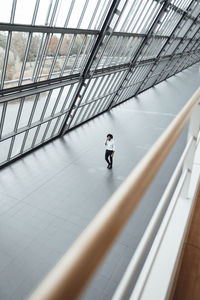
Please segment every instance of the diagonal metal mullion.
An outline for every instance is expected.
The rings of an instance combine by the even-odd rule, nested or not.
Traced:
[[[94,101],[92,102],[94,102],[98,101],[100,93],[103,87],[102,88],[101,86],[103,81],[104,81],[105,77],[102,77],[98,85],[96,90],[95,91],[95,95],[97,95]],[[82,118],[83,120],[88,111],[91,105],[92,105],[94,104],[89,104],[86,110],[85,111],[85,112],[82,117],[81,121],[82,123]],[[101,90],[100,88],[101,87]]]
[[[77,92],[74,98],[73,102],[75,105],[76,100],[80,93],[82,88],[85,84],[84,82],[86,77],[90,76],[90,70],[92,65],[101,46],[106,33],[109,30],[113,31],[114,30],[109,27],[115,13],[116,13],[117,7],[119,3],[119,0],[115,0],[117,1],[113,1],[110,7],[110,8],[98,37],[85,66],[80,84],[77,89]],[[72,105],[68,114],[65,119],[63,128],[62,129],[61,134],[63,134],[67,129],[65,127],[67,124],[68,119],[71,114],[71,112],[73,109],[73,103]],[[115,24],[115,28],[117,24],[120,16],[127,4],[127,0],[123,5],[122,9],[118,14],[118,19]],[[70,125],[71,124],[73,117],[72,117],[68,125],[68,129]],[[78,108],[76,108],[75,110],[75,114],[76,112]],[[102,54],[104,53],[105,47],[104,48]],[[101,54],[99,61],[100,63],[101,56],[102,56]],[[93,70],[93,74],[94,72],[96,70]]]
[[[112,36],[110,40],[111,42],[113,37],[114,39],[117,38],[117,41],[114,42],[114,45],[110,50],[108,54],[108,58],[106,58],[104,63],[102,67],[103,68],[106,66],[104,65],[108,65],[112,64],[112,60],[116,57],[115,56],[116,49],[118,49],[120,41],[122,40],[122,37],[116,36],[118,37]]]
[[[124,47],[122,54],[122,57],[119,61],[120,63],[125,61],[125,62],[127,61],[127,57],[130,58],[131,58],[133,53],[135,52],[135,48],[134,47],[132,52],[129,51],[129,44],[131,47],[132,41],[134,44],[134,37],[131,38],[130,37],[127,43],[127,47]],[[125,57],[125,59],[122,58]]]
[[[51,115],[49,116],[53,117],[57,108],[59,102],[63,92],[64,88],[65,87],[61,87],[61,88],[56,99],[55,103],[51,112]]]
[[[33,73],[33,82],[36,82],[38,79],[40,72],[40,71],[44,57],[46,49],[47,48],[50,35],[49,33],[45,34],[44,34],[41,40],[40,47],[38,53],[39,53],[37,58],[36,59],[35,67]]]
[[[40,41],[40,44],[36,58],[35,64],[32,76],[32,81],[35,82],[34,77],[35,79],[35,75],[38,69],[38,64],[40,63],[42,55],[41,56],[41,52],[43,52],[44,44],[43,45],[44,38],[45,40],[48,35],[48,33],[44,33],[43,32],[42,37]],[[47,27],[48,23],[48,17],[49,19],[52,4],[52,0],[51,0],[48,7],[47,14],[45,21],[45,24]]]
[[[153,1],[143,17],[143,20],[147,19],[146,20],[145,24],[143,24],[143,21],[140,25],[140,28],[138,28],[138,31],[143,31],[143,27],[144,29],[146,25],[149,20],[148,19],[150,18],[146,18],[149,13],[151,9],[152,6],[153,8],[154,3]]]
[[[78,34],[74,34],[70,42],[67,54],[66,55],[63,65],[61,70],[59,78],[60,77],[62,77],[65,71],[65,68],[68,62],[69,57],[72,49],[74,45],[77,35]]]
[[[112,93],[115,91],[112,92],[113,89],[114,91],[116,84],[117,86],[117,81],[120,75],[120,74],[121,73],[117,74],[117,78],[112,78],[113,82],[112,81],[109,93],[111,92]],[[107,94],[106,96],[108,96]]]
[[[87,36],[83,36],[85,37],[83,38],[79,49],[74,62],[70,72],[71,75],[73,73],[76,67],[78,59],[79,59],[80,55],[85,43]]]
[[[103,111],[104,107],[105,109],[106,103],[108,101],[104,101],[108,98],[106,96],[104,99],[100,100],[93,113],[95,114],[93,115],[97,115],[99,112]]]
[[[50,100],[53,90],[50,90],[45,101],[45,104],[43,109],[42,112],[41,116],[39,121],[40,123],[37,127],[35,134],[33,138],[33,141],[31,145],[31,148],[34,148],[35,143],[37,139],[41,126],[43,123],[44,117],[47,110],[47,108],[49,104]]]
[[[103,25],[103,21],[106,16],[106,15],[108,12],[109,8],[109,4],[108,3],[103,13],[103,15],[100,14],[98,19],[97,20],[94,28],[98,30],[100,30],[101,26],[102,23]],[[106,6],[106,0],[104,0],[104,3],[103,8],[105,4]],[[101,19],[99,18],[101,17]],[[99,21],[99,25],[98,23]],[[100,19],[100,22],[99,20]]]
[[[164,14],[170,3],[170,1],[163,1],[162,5],[159,12],[154,20],[153,24],[152,24],[147,33],[140,46],[134,56],[132,60],[128,69],[124,75],[124,79],[123,77],[121,81],[121,85],[122,87],[123,83],[128,75],[132,68],[132,67],[136,65],[136,62],[139,56],[146,45],[149,39],[155,28]],[[108,111],[111,108],[114,102],[116,96],[115,94],[112,98],[108,107]],[[117,95],[117,92],[116,93]]]
[[[94,107],[97,101],[100,101],[98,100],[97,100],[93,102],[87,106],[82,116],[81,115],[81,120],[80,118],[79,123],[81,123],[86,119],[88,119],[88,114],[90,116],[92,108]],[[84,107],[83,108],[84,110]]]
[[[64,88],[63,86],[60,90],[55,103],[51,113],[51,116],[49,117],[53,117],[54,115],[59,102],[64,89]],[[49,128],[52,121],[53,120],[49,121],[44,132],[43,136],[41,140],[41,142],[44,142],[45,138]],[[61,116],[59,117],[58,117],[55,125],[55,127],[57,123],[59,119],[60,121]]]
[[[49,35],[51,38],[53,34],[51,35],[48,33],[47,33],[44,39],[44,43],[42,48],[38,62],[37,70],[35,71],[34,82],[37,81],[39,76],[43,61],[43,58],[45,61],[45,53],[47,50],[49,39]],[[53,24],[58,6],[58,4],[60,0],[56,0],[54,6],[50,21],[49,26],[51,27]],[[48,23],[48,19],[50,15],[51,6],[52,2],[49,7],[49,9],[46,20],[46,24]]]
[[[47,56],[52,40],[52,39],[54,35],[52,32],[51,34],[49,34],[47,41],[47,45],[45,46],[44,51],[41,56],[41,63],[39,67],[38,68],[38,73],[36,81],[44,76],[46,77],[46,75],[43,75],[43,71],[45,66],[46,61],[48,60],[47,58],[48,54]],[[47,77],[48,79],[48,74]]]
[[[86,48],[84,53],[88,53],[86,52],[90,53],[92,48],[94,45],[94,41],[96,37],[91,35],[90,38],[90,40],[87,46],[87,48]],[[89,57],[85,55],[85,57],[83,56],[81,63],[82,66],[85,66],[87,62],[87,57]],[[82,76],[82,73],[81,74]]]
[[[93,116],[97,114],[98,114],[99,111],[101,111],[101,109],[105,104],[106,106],[105,99],[108,97],[105,97],[101,99],[100,98],[99,102],[95,108],[93,112]]]
[[[95,100],[85,102],[85,105],[81,106],[78,107],[81,107],[80,111],[77,117],[75,124],[77,124],[78,121],[83,109],[84,109],[84,107],[88,102],[88,106],[85,111],[82,117],[81,116],[81,121],[87,112],[92,102],[94,102],[98,100],[98,95],[96,99],[95,97]],[[95,95],[96,95],[100,87],[104,77],[102,77],[99,82],[98,84],[98,77],[97,80],[95,82],[97,81],[97,85],[95,91]],[[91,87],[90,92],[91,94],[92,89]],[[88,99],[89,101],[89,97],[88,95]]]
[[[41,38],[40,40],[40,44],[38,48],[37,55],[35,61],[35,63],[32,75],[32,82],[34,82],[34,79],[35,75],[38,65],[41,55],[42,47],[43,47],[43,43],[46,33],[43,33]]]
[[[121,49],[118,54],[118,61],[121,65],[121,62],[123,62],[127,60],[127,53],[129,53],[130,49],[129,50],[129,45],[133,42],[134,38],[132,37],[128,38],[126,37],[122,37],[122,45]],[[126,47],[124,46],[125,44],[126,46]]]
[[[81,24],[85,14],[85,12],[87,8],[89,0],[85,0],[85,3],[83,9],[81,13],[81,15],[78,22],[77,27],[78,28],[80,28]]]
[[[114,47],[111,50],[109,54],[110,58],[105,61],[103,67],[106,65],[108,65],[112,64],[112,61],[116,59],[116,54],[114,53],[117,53],[119,51],[120,47],[121,47],[121,53],[123,49],[123,47],[120,46],[123,44],[123,37],[120,37],[118,36],[117,42],[116,42]]]
[[[22,83],[23,78],[25,70],[25,68],[27,60],[30,47],[32,39],[32,37],[33,33],[29,32],[27,41],[26,46],[24,57],[22,65],[20,74],[19,79],[18,85],[19,87]],[[40,0],[36,0],[36,2],[35,6],[32,20],[31,25],[33,26],[35,23],[39,7]]]
[[[48,79],[50,79],[52,75],[55,64],[57,60],[58,55],[63,41],[65,35],[66,34],[62,33],[59,40],[58,44],[53,61],[51,65],[48,77]],[[72,1],[70,5],[69,11],[67,15],[67,17],[64,24],[64,28],[66,28],[68,26],[69,20],[71,16],[72,11],[75,3],[75,0],[72,0]]]
[[[64,34],[61,34],[58,44],[57,48],[56,49],[55,55],[54,55],[52,63],[49,71],[48,78],[49,80],[51,77],[53,72],[57,59],[62,43],[64,38]]]
[[[2,72],[1,79],[0,89],[3,89],[6,73],[8,61],[9,53],[11,42],[12,32],[10,31],[8,31],[7,41],[6,43],[5,54],[3,66]],[[13,0],[11,13],[10,20],[11,25],[14,21],[14,20],[16,9],[17,0]]]
[[[52,40],[53,36],[52,32],[50,35],[49,33],[47,44],[45,47],[44,51],[41,56],[41,65],[40,65],[38,73],[36,81],[39,79],[40,80],[44,75],[45,77],[45,73],[43,76],[43,72],[45,65],[46,61],[48,60],[47,58],[48,54],[47,56]]]
[[[33,105],[29,119],[27,126],[30,127],[30,126],[32,122],[33,118],[36,108],[39,98],[40,94],[38,94],[40,93],[36,94]],[[30,129],[28,129],[25,133],[23,141],[21,146],[20,153],[21,154],[22,154],[25,146],[28,135]]]
[[[21,116],[22,111],[25,99],[25,97],[23,97],[20,101],[20,103],[17,116],[16,119],[15,125],[14,128],[14,132],[17,133],[17,128],[18,130],[19,123]],[[14,144],[16,135],[12,137],[7,158],[8,162],[10,160]]]
[[[27,60],[30,47],[32,39],[32,33],[29,33],[26,45],[25,53],[21,69],[19,78],[18,85],[19,87],[22,83],[23,77],[24,76],[25,68]]]
[[[109,93],[111,89],[111,83],[113,82],[114,74],[112,74],[107,78],[106,82],[101,89],[100,93],[98,94],[101,95],[107,93],[105,92]]]
[[[94,111],[98,104],[99,104],[100,100],[99,99],[96,101],[91,105],[90,106],[90,110],[89,108],[83,119],[84,120],[91,118],[94,114]]]
[[[101,0],[98,0],[95,7],[92,17],[91,17],[89,25],[88,24],[88,28],[89,30],[92,26],[92,24],[94,20],[99,7],[101,2]]]
[[[100,96],[100,94],[102,90],[104,87],[104,85],[101,89],[98,94],[96,98],[89,103],[95,102],[93,103],[95,103],[100,100],[100,102],[104,100],[101,99],[105,99],[103,98],[107,97],[113,93],[110,93],[110,92],[115,84],[115,79],[114,81],[112,77],[112,79],[113,81],[110,87],[110,91],[105,95]],[[88,110],[90,109],[91,105],[90,103],[87,108],[81,119],[80,124],[84,118],[85,120],[85,115],[88,113],[89,114]],[[80,112],[77,118],[76,124],[79,119],[79,115],[82,113]],[[101,79],[100,86],[102,82],[102,81]],[[97,89],[95,92],[96,95],[97,91]],[[99,90],[99,85],[98,88]],[[110,82],[109,83],[110,85]]]
[[[8,104],[6,101],[4,104],[3,102],[3,107],[1,115],[0,130],[0,141],[2,137],[3,130],[5,119],[5,117],[7,109],[7,104]]]
[[[87,102],[90,100],[91,93],[92,93],[95,88],[96,90],[96,84],[98,83],[98,79],[99,77],[95,78],[94,77],[94,82],[93,82],[88,94],[87,95],[87,99],[82,98],[84,99],[82,100],[86,100],[84,101]],[[91,84],[91,81],[90,82]]]
[[[9,31],[8,33],[6,46],[5,50],[5,54],[3,66],[2,71],[1,80],[1,84],[0,89],[3,89],[4,85],[4,83],[6,75],[7,65],[8,63],[9,51],[11,43],[12,32]]]
[[[129,32],[130,30],[131,32],[130,27],[132,24],[134,20],[136,21],[135,22],[136,24],[137,22],[137,21],[140,17],[139,13],[138,12],[140,5],[139,7],[139,3],[138,4],[138,5],[136,9],[135,8],[135,12],[132,16],[131,21],[130,19],[129,24],[126,30],[127,31]],[[127,19],[129,19],[129,16],[127,16]],[[136,15],[137,17],[137,19],[136,20],[135,19]],[[136,1],[138,2],[140,2],[141,1]]]
[[[83,62],[85,58],[85,54],[88,50],[91,45],[92,45],[93,41],[93,36],[90,35],[88,38],[88,35],[85,35],[86,39],[86,43],[84,48],[83,49],[82,58],[80,58],[77,64],[77,71],[81,71],[81,67],[83,66]]]
[[[55,19],[56,14],[59,4],[60,0],[55,0],[53,11],[51,17],[49,26],[53,26],[53,23]]]

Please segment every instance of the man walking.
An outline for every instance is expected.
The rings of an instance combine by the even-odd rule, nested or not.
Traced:
[[[113,135],[108,133],[107,138],[105,142],[106,149],[105,156],[105,160],[106,160],[108,164],[107,168],[110,169],[112,169],[113,158],[115,150],[115,144],[113,139]]]

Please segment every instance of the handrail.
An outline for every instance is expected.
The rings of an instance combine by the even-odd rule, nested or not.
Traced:
[[[75,299],[78,297],[101,262],[130,217],[158,171],[182,131],[194,108],[200,100],[200,88],[199,88],[164,132],[154,144],[148,152],[108,201],[71,247],[68,251],[30,297],[29,300],[52,300]]]
[[[166,208],[171,194],[176,184],[181,171],[185,160],[195,140],[193,136],[191,136],[183,152],[175,169],[165,190],[160,200],[142,237],[124,274],[111,300],[116,300],[125,299],[126,296],[129,290],[130,286],[134,279],[137,273],[138,269],[145,254],[147,250],[155,232],[156,228],[161,220],[163,213]]]

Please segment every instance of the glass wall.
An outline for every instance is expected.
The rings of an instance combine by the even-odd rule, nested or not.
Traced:
[[[115,1],[103,0],[8,0],[1,6],[0,15],[0,166],[13,159],[55,137],[60,135],[135,95],[177,73],[200,60],[200,1],[183,0],[173,1],[141,0],[119,0]]]

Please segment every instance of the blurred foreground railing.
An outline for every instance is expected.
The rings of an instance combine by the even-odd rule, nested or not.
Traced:
[[[172,280],[176,270],[176,266],[180,253],[181,246],[183,242],[198,185],[200,165],[198,161],[195,165],[195,155],[199,140],[200,116],[200,89],[198,89],[184,107],[119,188],[112,196],[72,246],[37,289],[29,298],[31,300],[43,300],[76,299],[81,293],[89,281],[132,214],[172,148],[187,122],[190,119],[187,144],[178,163],[167,187],[163,195],[124,275],[113,297],[114,300],[124,299],[132,285],[143,258],[155,233],[157,226],[162,221],[148,256],[132,294],[131,299],[163,299],[169,295],[171,288]],[[169,254],[166,244],[164,248],[163,243],[167,243],[167,240],[171,240],[170,249]],[[176,218],[176,228],[174,229],[172,225],[175,216]],[[176,188],[169,205],[170,196],[175,187]],[[162,251],[164,249],[167,258],[164,259]],[[184,213],[181,217],[175,214]],[[163,219],[163,213],[167,210]],[[157,266],[161,268],[163,270],[158,270]],[[159,275],[162,274],[162,281]]]

